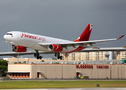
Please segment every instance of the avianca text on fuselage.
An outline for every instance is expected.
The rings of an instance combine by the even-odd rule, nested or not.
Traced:
[[[28,34],[22,33],[21,39],[22,38],[24,37],[29,38],[39,40],[43,41],[42,42],[46,41],[46,39],[42,37],[30,35]]]

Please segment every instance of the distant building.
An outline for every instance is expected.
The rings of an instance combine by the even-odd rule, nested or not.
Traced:
[[[102,51],[104,52],[101,51],[99,52],[79,52],[64,54],[60,54],[63,56],[63,60],[72,61],[79,61],[84,60],[82,61],[95,60],[121,60],[122,58],[126,59],[126,51],[116,52],[118,51]]]

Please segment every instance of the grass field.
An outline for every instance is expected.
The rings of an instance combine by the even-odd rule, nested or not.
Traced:
[[[86,87],[92,88],[96,87],[97,83],[98,85],[99,83],[100,87],[126,87],[126,81],[88,81],[84,80],[86,81],[6,81],[0,82],[0,89],[23,89],[38,88],[88,88]]]

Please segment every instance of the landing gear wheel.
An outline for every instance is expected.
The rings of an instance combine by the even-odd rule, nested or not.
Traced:
[[[60,56],[60,60],[62,60],[62,56]]]
[[[39,56],[37,56],[37,59],[39,59]]]
[[[55,57],[58,57],[56,58],[62,60],[62,56],[60,56],[60,53],[55,53]]]
[[[40,56],[39,55],[38,51],[36,51],[36,54],[35,52],[34,57],[36,57],[38,59],[42,59],[44,57]]]
[[[60,59],[60,56],[58,56],[57,59]]]
[[[38,59],[42,59],[44,57],[40,56],[35,57]]]
[[[34,57],[37,57],[37,54],[35,52]]]
[[[44,57],[40,56],[39,55],[39,59],[42,59]]]

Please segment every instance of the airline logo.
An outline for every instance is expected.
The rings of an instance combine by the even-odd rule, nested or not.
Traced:
[[[46,41],[46,39],[42,37],[35,36],[27,34],[22,33],[21,39],[22,38],[24,37],[29,38],[39,40],[43,41],[42,42]]]

